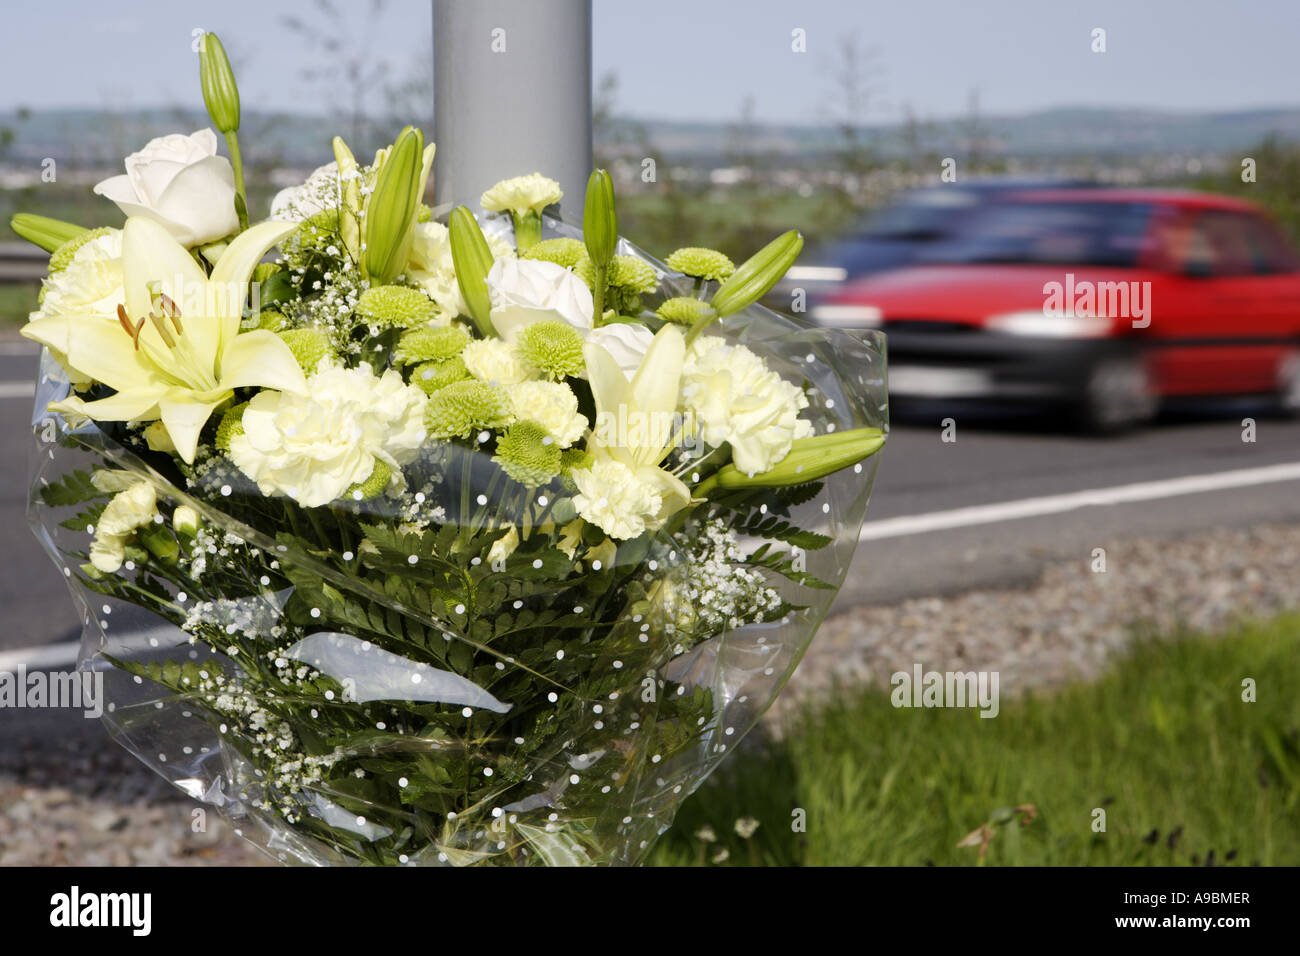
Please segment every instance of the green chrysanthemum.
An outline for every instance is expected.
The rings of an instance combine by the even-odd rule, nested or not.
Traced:
[[[430,395],[453,383],[471,378],[464,361],[459,355],[447,360],[425,362],[416,366],[411,372],[410,384],[417,386]]]
[[[576,448],[564,449],[561,456],[561,472],[566,476],[573,471],[591,467],[595,460],[593,455],[584,449]]]
[[[654,291],[658,286],[658,280],[652,267],[647,263],[635,257],[626,255],[616,255],[610,262],[606,281],[609,288],[616,289],[630,296],[637,296]],[[583,258],[573,270],[590,286],[594,283],[594,268],[589,258]]]
[[[546,483],[559,474],[561,466],[561,451],[557,442],[543,427],[532,421],[524,420],[511,426],[498,441],[494,460],[515,480],[528,487],[535,487]]]
[[[665,321],[689,326],[693,324],[706,312],[708,307],[706,303],[692,297],[675,297],[664,301],[656,311],[656,315]]]
[[[498,429],[510,424],[513,418],[507,393],[500,387],[475,380],[465,380],[452,383],[433,393],[426,406],[425,419],[429,434],[433,437],[443,439],[455,437],[468,438],[478,429]]]
[[[359,297],[355,312],[373,325],[392,328],[407,328],[421,325],[433,319],[437,314],[437,306],[420,290],[403,286],[387,285],[368,289]]]
[[[519,332],[516,343],[520,357],[529,365],[557,379],[578,374],[584,369],[583,349],[584,339],[574,328],[565,322],[554,320],[542,320],[528,325]]]
[[[519,258],[548,261],[569,269],[576,267],[582,261],[588,257],[584,244],[579,240],[563,237],[543,240],[535,244],[519,257]]]
[[[250,402],[243,402],[227,409],[219,422],[215,439],[215,445],[218,451],[229,453],[231,438],[244,433],[244,427],[242,421],[243,414]]]
[[[112,230],[108,227],[99,227],[78,235],[59,246],[51,255],[49,261],[49,274],[52,275],[65,269],[71,262],[78,250],[89,241],[110,234]]]
[[[279,336],[289,348],[305,374],[309,375],[315,371],[324,357],[335,355],[329,337],[322,330],[315,328],[300,328],[278,332]]]
[[[370,499],[376,497],[384,492],[390,483],[392,476],[392,469],[387,463],[380,459],[375,459],[374,466],[370,475],[365,481],[352,485],[345,494],[347,498],[358,501]]]
[[[731,259],[719,251],[700,247],[684,247],[675,251],[667,258],[666,263],[673,270],[692,277],[715,281],[721,281],[730,277],[735,271],[735,266]]]
[[[439,328],[423,328],[413,329],[403,332],[398,341],[393,358],[399,364],[407,365],[425,362],[443,362],[459,356],[470,340],[470,336],[462,327],[453,325]]]
[[[273,307],[262,308],[258,316],[258,328],[276,332],[287,329],[287,317],[280,311]]]

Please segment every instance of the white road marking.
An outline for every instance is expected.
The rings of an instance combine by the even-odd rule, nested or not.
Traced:
[[[80,640],[12,650],[0,653],[0,672],[15,673],[20,666],[28,671],[69,669],[75,667],[81,647]],[[112,651],[116,656],[125,652],[151,650],[166,650],[178,645],[187,638],[179,629],[172,627],[157,627],[144,630],[127,638],[113,641]],[[111,665],[101,660],[94,665],[94,670],[107,670]]]
[[[859,540],[875,540],[1066,512],[1086,507],[1129,503],[1278,482],[1300,480],[1300,461],[1136,483],[911,515],[864,523]]]
[[[29,381],[8,382],[0,381],[0,399],[9,398],[32,398],[35,393],[35,382]]]

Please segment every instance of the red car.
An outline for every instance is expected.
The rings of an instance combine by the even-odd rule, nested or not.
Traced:
[[[1270,394],[1290,413],[1300,413],[1300,255],[1263,211],[1246,202],[1214,195],[1160,190],[1089,189],[1022,192],[987,208],[954,238],[931,247],[922,264],[861,279],[814,305],[811,316],[825,325],[883,328],[888,334],[890,394],[905,402],[910,398],[1014,400],[1069,405],[1089,428],[1113,431],[1148,419],[1164,399],[1186,396]]]

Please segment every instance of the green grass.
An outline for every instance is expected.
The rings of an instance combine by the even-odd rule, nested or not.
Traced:
[[[37,296],[39,289],[39,283],[0,283],[0,326],[9,326],[16,327],[26,322],[30,312],[37,308]]]
[[[1300,864],[1300,615],[1289,615],[1220,636],[1144,642],[1099,681],[1002,703],[999,717],[982,719],[976,710],[894,708],[879,689],[842,692],[821,710],[802,714],[782,744],[769,742],[736,756],[686,804],[651,858],[659,866],[699,863],[725,847],[729,864],[830,865],[975,865],[980,857],[979,846],[956,847],[963,837],[987,823],[992,829],[985,865]],[[734,820],[752,816],[762,824],[748,844],[733,832]],[[1024,825],[1011,808],[1032,803],[1038,814]],[[792,810],[806,811],[806,833],[792,833]],[[1257,702],[1243,703],[1242,680],[1255,679]],[[706,846],[693,835],[708,824],[720,842]],[[1106,833],[1092,831],[1095,808],[1106,811]]]

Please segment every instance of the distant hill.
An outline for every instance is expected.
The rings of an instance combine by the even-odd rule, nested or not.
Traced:
[[[1225,112],[1185,113],[1153,110],[1063,107],[1021,115],[980,117],[978,135],[985,154],[1023,157],[1172,155],[1220,154],[1253,146],[1269,135],[1300,140],[1300,108],[1273,108]],[[87,109],[62,109],[19,114],[0,111],[0,126],[12,129],[15,138],[3,157],[4,163],[24,165],[51,156],[72,165],[113,166],[152,136],[209,125],[202,111],[138,110],[113,113]],[[837,130],[826,125],[762,124],[745,125],[648,119],[617,118],[610,123],[599,146],[636,152],[643,136],[660,152],[675,160],[718,165],[742,151],[794,163],[812,160],[836,148]],[[332,134],[349,134],[344,124],[312,115],[245,113],[242,135],[247,159],[305,168],[329,161]],[[922,124],[916,132],[925,149],[944,155],[963,152],[970,134],[962,120]],[[904,150],[901,123],[864,126],[863,139],[883,156],[897,155]],[[371,148],[389,125],[394,133],[401,124],[395,119],[362,136],[359,153]]]

